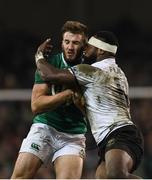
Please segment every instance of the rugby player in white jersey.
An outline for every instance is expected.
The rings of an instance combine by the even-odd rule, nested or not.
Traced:
[[[48,64],[43,55],[44,49],[40,49],[36,54],[36,63],[43,80],[54,82],[56,84],[65,84],[71,88],[79,87],[84,98],[85,104],[85,113],[90,123],[92,133],[98,146],[99,151],[100,161],[96,173],[96,178],[109,178],[113,179],[122,178],[130,178],[128,179],[141,178],[131,173],[139,166],[143,153],[143,142],[141,134],[134,123],[132,122],[130,114],[130,105],[128,95],[128,83],[125,74],[118,66],[115,59],[118,46],[118,40],[112,32],[102,31],[97,33],[89,39],[87,47],[85,51],[85,57],[89,60],[94,59],[97,61],[91,65],[85,64],[80,64],[70,68],[67,70],[59,70]],[[44,45],[48,44],[50,40],[47,40]]]

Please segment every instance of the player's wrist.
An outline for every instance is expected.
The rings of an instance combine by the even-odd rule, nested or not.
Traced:
[[[35,59],[36,65],[40,59],[44,59],[44,55],[43,55],[42,51],[40,51],[38,50],[35,55]]]

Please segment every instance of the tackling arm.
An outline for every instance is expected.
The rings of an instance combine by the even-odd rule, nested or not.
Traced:
[[[63,84],[69,87],[75,87],[76,85],[75,78],[73,74],[68,71],[70,70],[58,69],[56,68],[51,65],[44,59],[40,59],[36,64],[37,64],[37,67],[40,74],[43,80],[48,81],[46,82],[51,82],[53,84]]]

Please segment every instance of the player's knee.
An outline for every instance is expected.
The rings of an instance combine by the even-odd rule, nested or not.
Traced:
[[[11,179],[23,179],[25,175],[24,174],[20,172],[16,172],[14,171],[11,177]]]
[[[17,172],[15,169],[11,177],[11,179],[29,179],[33,178],[35,174],[32,168],[31,170],[27,171],[23,170],[25,171],[21,170],[17,170]]]
[[[100,173],[101,172],[96,172],[95,174],[95,178],[98,179],[107,179],[106,174]]]
[[[80,179],[81,177],[81,176],[74,174],[65,174],[64,173],[56,175],[56,179]]]
[[[23,173],[22,174],[20,173],[16,174],[18,173],[15,174],[15,172],[11,177],[11,179],[32,179],[34,177],[32,173],[25,173],[27,174]]]
[[[77,172],[74,168],[72,171],[72,168],[69,172],[68,170],[66,171],[67,170],[64,171],[56,172],[56,179],[80,179],[81,177],[82,171],[78,171],[77,169]]]
[[[103,170],[97,169],[95,175],[96,179],[106,179],[107,177],[106,176],[106,172],[102,169]]]

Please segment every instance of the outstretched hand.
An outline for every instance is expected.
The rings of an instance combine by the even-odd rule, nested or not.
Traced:
[[[50,38],[45,41],[39,46],[35,55],[35,59],[36,63],[37,65],[37,63],[40,59],[44,59],[48,57],[50,54],[52,50],[53,46],[51,44],[51,39]]]
[[[51,44],[51,39],[49,38],[45,41],[39,46],[37,51],[41,51],[42,52],[44,57],[47,58],[50,54],[52,50],[53,46]]]

